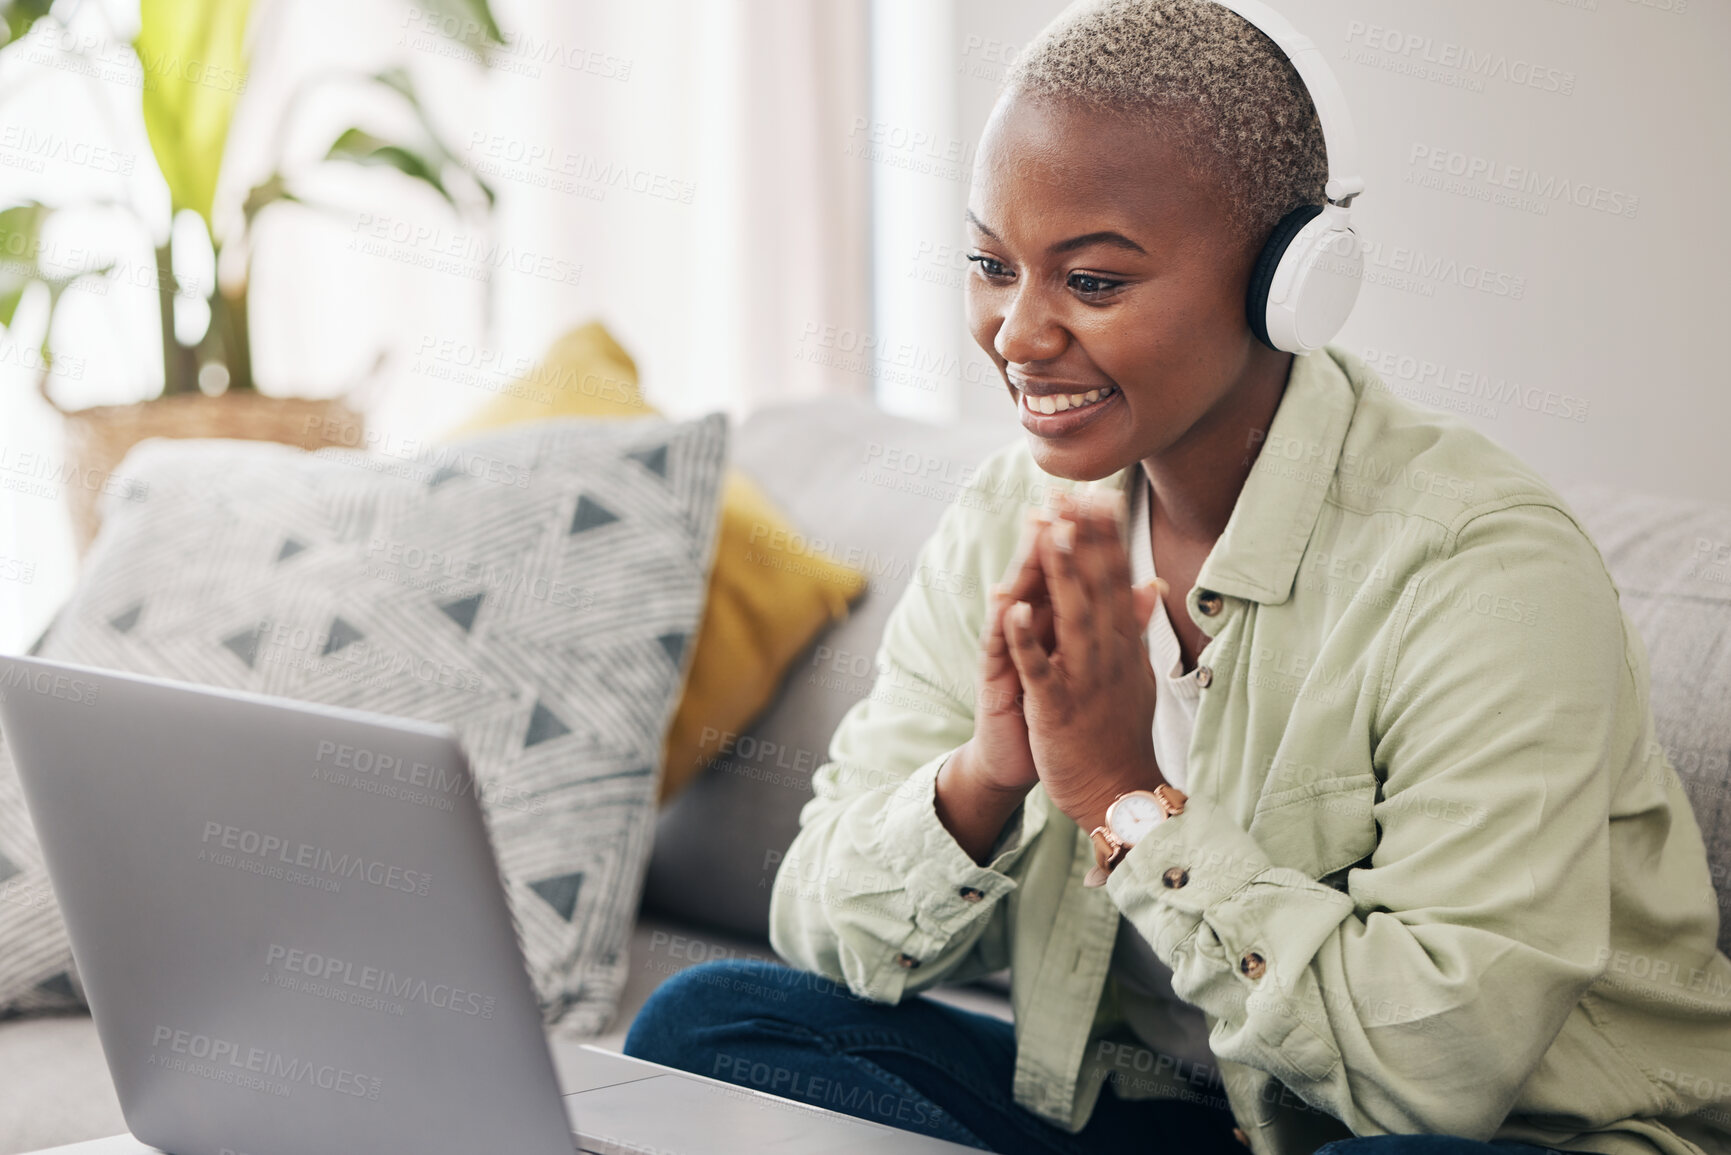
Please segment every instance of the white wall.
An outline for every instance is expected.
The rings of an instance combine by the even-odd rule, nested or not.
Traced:
[[[1330,57],[1357,120],[1369,188],[1357,207],[1359,232],[1371,244],[1371,278],[1340,343],[1361,354],[1374,353],[1390,385],[1420,402],[1453,408],[1557,482],[1589,475],[1641,490],[1731,502],[1731,376],[1722,365],[1718,337],[1730,304],[1731,236],[1720,209],[1731,181],[1731,4],[1724,0],[1274,0]],[[1056,0],[947,0],[953,43],[943,62],[957,79],[954,105],[906,112],[907,130],[964,142],[969,161],[1009,60],[1064,5]],[[951,203],[910,228],[877,238],[880,295],[913,277],[939,277],[958,287],[964,273],[966,185],[936,174]],[[999,423],[1013,437],[1014,416],[986,357],[959,328],[942,346],[960,368],[933,376],[956,395],[964,420]],[[1448,176],[1476,159],[1575,191],[1588,207],[1546,197],[1500,205],[1488,180]],[[1470,52],[1489,72],[1433,67],[1430,60],[1454,60]],[[1536,70],[1540,87],[1513,83]]]

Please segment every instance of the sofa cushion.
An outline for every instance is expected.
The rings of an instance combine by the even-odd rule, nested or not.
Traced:
[[[794,556],[785,546],[791,526],[755,484],[737,469],[729,468],[724,482],[720,531],[703,614],[683,694],[667,736],[658,803],[675,797],[719,752],[721,734],[737,731],[767,708],[787,667],[823,628],[847,615],[849,602],[865,588],[862,574],[821,558]],[[623,417],[660,416],[640,395],[636,364],[600,322],[592,320],[563,334],[526,378],[524,388],[505,391],[457,427],[454,437],[528,421],[564,416]]]
[[[1619,487],[1585,483],[1562,487],[1561,492],[1600,549],[1620,591],[1623,608],[1636,627],[1648,652],[1650,696],[1656,737],[1679,776],[1700,827],[1720,908],[1719,948],[1731,954],[1731,507],[1627,492]]]
[[[719,413],[694,422],[559,420],[508,429],[403,458],[232,441],[145,441],[130,454],[124,470],[148,486],[148,501],[112,503],[79,583],[40,652],[50,658],[440,722],[455,729],[473,765],[530,970],[547,1015],[575,1035],[600,1031],[612,1017],[628,964],[625,948],[649,851],[660,754],[696,629],[714,545],[728,428]],[[0,1004],[28,1010],[78,1000],[71,958],[10,769],[0,760],[0,868],[15,898],[0,906]],[[418,805],[425,798],[379,791],[392,785],[360,772],[351,777],[381,804]]]
[[[886,414],[864,399],[836,398],[764,408],[746,420],[735,434],[733,464],[753,477],[804,533],[786,544],[795,555],[831,559],[865,571],[869,586],[847,619],[829,628],[793,663],[777,698],[757,723],[730,738],[729,749],[660,814],[645,895],[651,908],[673,917],[758,938],[767,937],[770,890],[781,855],[797,833],[799,810],[811,796],[810,774],[828,758],[829,741],[847,708],[872,690],[878,643],[889,612],[910,580],[943,581],[950,575],[913,573],[916,554],[981,459],[1019,433],[935,426]]]

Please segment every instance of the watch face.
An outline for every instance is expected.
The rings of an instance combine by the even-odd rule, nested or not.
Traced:
[[[1113,834],[1125,843],[1133,845],[1146,835],[1165,815],[1158,801],[1151,793],[1136,792],[1125,795],[1116,802],[1109,825]]]

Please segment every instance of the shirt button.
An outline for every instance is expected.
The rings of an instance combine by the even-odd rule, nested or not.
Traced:
[[[912,969],[920,966],[920,960],[905,953],[898,953],[896,961],[900,966],[906,969]]]
[[[1162,883],[1169,888],[1181,888],[1188,882],[1188,872],[1182,867],[1173,866],[1162,873]]]
[[[1202,688],[1206,688],[1210,686],[1212,681],[1212,671],[1210,667],[1206,666],[1200,666],[1197,671],[1197,683]]]
[[[983,891],[970,886],[962,886],[959,891],[959,895],[966,901],[973,903],[979,902],[983,899],[984,895]]]
[[[1256,979],[1261,977],[1265,971],[1265,960],[1259,953],[1252,951],[1245,953],[1240,960],[1239,966],[1240,972],[1252,979]]]
[[[1223,598],[1217,593],[1207,590],[1199,591],[1198,607],[1205,616],[1213,617],[1219,614],[1223,606]]]

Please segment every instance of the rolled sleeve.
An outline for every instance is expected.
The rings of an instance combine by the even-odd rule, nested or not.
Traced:
[[[1016,889],[1027,851],[1045,825],[1045,811],[1026,799],[1006,823],[987,865],[976,864],[943,824],[936,812],[936,778],[953,749],[924,763],[891,788],[854,797],[846,808],[828,807],[812,815],[778,869],[771,905],[771,945],[794,965],[834,978],[862,997],[888,1002],[941,981],[964,981],[1008,966],[1008,929],[1001,911],[1003,897]]]
[[[975,862],[938,818],[936,780],[946,760],[971,738],[980,635],[985,620],[984,588],[1003,571],[1014,535],[999,529],[984,533],[983,515],[960,503],[948,509],[916,560],[915,569],[973,576],[955,592],[919,582],[909,586],[889,616],[877,657],[878,676],[871,695],[850,707],[830,743],[830,759],[813,774],[813,795],[800,814],[800,830],[780,864],[771,897],[770,938],[772,947],[792,964],[845,983],[856,996],[888,1002],[942,981],[961,982],[1009,966],[1009,931],[1004,902],[1032,860],[1026,853],[1046,823],[1038,787],[1007,821],[985,866]]]
[[[1352,899],[1296,870],[1273,864],[1256,841],[1225,811],[1203,799],[1190,799],[1183,812],[1161,822],[1130,851],[1107,879],[1106,890],[1122,913],[1173,971],[1174,991],[1225,1024],[1250,1024],[1265,1044],[1258,1048],[1265,1068],[1288,1078],[1324,1079],[1339,1062],[1340,1054],[1331,1041],[1294,1014],[1285,1000],[1265,1000],[1259,993],[1283,986],[1280,968],[1303,964],[1353,910]]]
[[[1361,1135],[1432,1133],[1486,1140],[1495,1133],[1589,984],[1601,973],[1608,934],[1609,764],[1633,742],[1636,696],[1616,594],[1590,542],[1554,507],[1514,504],[1464,525],[1455,546],[1412,586],[1404,622],[1393,636],[1374,737],[1377,839],[1373,854],[1345,874],[1343,892],[1273,860],[1219,803],[1195,796],[1133,848],[1106,882],[1112,900],[1173,971],[1173,992],[1215,1018],[1209,1042],[1217,1057],[1263,1070]],[[1474,606],[1543,601],[1534,618],[1513,623],[1474,610]],[[1485,816],[1482,823],[1437,822],[1426,805]]]
[[[1121,911],[1135,923],[1162,956],[1173,953],[1195,933],[1206,913],[1274,867],[1254,839],[1223,811],[1202,799],[1190,799],[1181,813],[1158,823],[1149,835],[1134,846],[1108,878],[1105,888]],[[1181,871],[1182,885],[1173,885],[1167,876],[1169,871]]]
[[[899,950],[918,960],[937,953],[974,921],[987,916],[998,899],[1018,886],[1012,872],[1043,823],[1041,815],[1024,799],[999,836],[988,865],[977,865],[938,818],[935,805],[937,777],[954,750],[918,769],[897,791],[883,811],[883,840],[892,869],[903,878],[913,913],[913,929]]]

